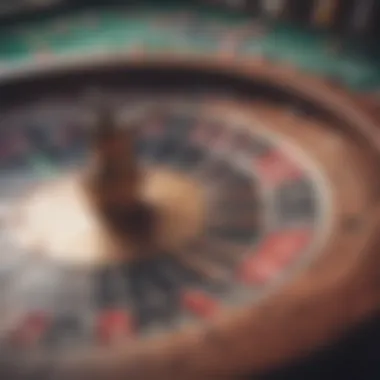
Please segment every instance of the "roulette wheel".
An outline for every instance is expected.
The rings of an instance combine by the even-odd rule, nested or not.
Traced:
[[[329,56],[318,50],[322,40],[307,34],[310,55],[300,57],[299,51],[278,47],[278,38],[292,38],[292,49],[297,49],[300,36],[293,30],[259,28],[252,18],[190,4],[122,7],[37,20],[4,26],[0,43],[0,253],[0,350],[0,379],[198,379],[229,378],[267,372],[329,345],[378,312],[380,298],[378,282],[379,177],[380,146],[376,95],[379,72],[376,60],[359,60],[354,52]],[[303,65],[315,75],[304,73]],[[306,14],[306,7],[296,14]]]

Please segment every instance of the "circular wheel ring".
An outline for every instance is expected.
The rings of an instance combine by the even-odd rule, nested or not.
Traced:
[[[56,360],[52,358],[31,357],[26,363],[5,359],[0,366],[0,372],[6,378],[17,378],[13,375],[20,373],[20,379],[33,375],[50,376],[55,379],[77,378],[82,379],[161,379],[194,378],[199,379],[233,375],[237,372],[254,371],[261,372],[290,361],[333,340],[377,310],[379,298],[377,281],[379,260],[375,249],[379,238],[377,232],[379,224],[378,194],[374,195],[370,211],[366,217],[365,231],[361,231],[357,244],[332,244],[315,264],[292,282],[258,304],[207,325],[180,333],[163,341],[138,342],[134,347],[125,346],[116,351],[99,350],[73,356],[69,354]],[[139,68],[176,67],[232,75],[248,81],[253,80],[268,83],[315,103],[341,121],[350,135],[362,143],[375,162],[380,159],[380,134],[373,118],[342,90],[323,82],[298,73],[289,68],[281,69],[264,61],[240,60],[221,60],[216,57],[170,56],[119,55],[111,57],[67,62],[48,62],[43,67],[36,65],[3,71],[0,77],[0,83],[5,84],[31,77],[104,67],[108,69],[125,65]]]

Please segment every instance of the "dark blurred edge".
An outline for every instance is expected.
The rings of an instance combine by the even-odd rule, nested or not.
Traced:
[[[275,370],[271,373],[260,377],[254,376],[248,376],[246,380],[289,380],[361,380],[380,380],[380,317],[376,316],[369,321],[356,328],[338,342],[321,350],[317,353],[302,359],[295,363],[287,367]]]

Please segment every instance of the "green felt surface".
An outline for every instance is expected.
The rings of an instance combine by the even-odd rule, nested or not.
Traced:
[[[158,9],[149,7],[132,10],[125,8],[76,12],[71,14],[0,29],[0,67],[14,66],[40,57],[40,53],[48,52],[57,56],[105,53],[109,51],[130,51],[139,46],[152,52],[163,51],[190,51],[195,54],[203,54],[217,51],[230,33],[238,30],[247,25],[252,25],[252,21],[243,15],[208,11],[197,8],[182,9],[162,6]],[[349,50],[340,49],[336,52],[329,37],[321,33],[306,32],[291,26],[278,25],[267,29],[260,37],[254,33],[245,37],[238,49],[240,55],[245,56],[263,55],[275,60],[291,63],[296,65],[301,69],[320,75],[334,77],[355,90],[372,90],[380,87],[380,63],[366,57],[353,48]]]

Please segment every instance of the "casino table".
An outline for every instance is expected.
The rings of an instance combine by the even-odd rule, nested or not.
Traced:
[[[196,6],[166,5],[162,3],[158,6],[150,5],[133,10],[120,8],[95,10],[82,10],[65,14],[4,27],[0,42],[0,56],[2,67],[19,65],[36,60],[58,59],[62,57],[90,54],[116,54],[120,52],[133,54],[137,50],[168,53],[172,51],[183,54],[213,54],[217,55],[221,52],[239,57],[250,58],[261,57],[284,64],[293,65],[310,73],[338,81],[354,90],[376,90],[380,83],[379,64],[377,57],[363,54],[363,43],[350,43],[349,49],[344,49],[325,32],[312,32],[285,22],[272,25],[258,23],[246,15],[207,7]]]
[[[244,12],[190,2],[144,2],[130,6],[81,7],[2,23],[0,34],[0,378],[20,380],[113,379],[231,379],[260,376],[330,348],[376,316],[380,306],[378,236],[380,226],[378,168],[380,157],[379,111],[380,59],[363,41],[344,41],[328,33],[287,22],[260,22]],[[317,378],[329,378],[329,359],[320,359]],[[300,378],[312,379],[310,372],[301,372]]]

